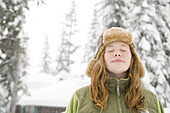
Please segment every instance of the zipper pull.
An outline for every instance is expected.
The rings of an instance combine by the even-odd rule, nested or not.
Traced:
[[[120,80],[117,79],[117,95],[120,96],[120,88],[119,84]]]

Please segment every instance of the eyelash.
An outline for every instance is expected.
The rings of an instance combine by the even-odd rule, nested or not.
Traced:
[[[125,52],[127,50],[122,49],[119,51]],[[115,50],[108,50],[108,52],[113,52]]]
[[[108,52],[113,52],[115,50],[108,50]]]
[[[126,50],[121,49],[121,51],[125,52]]]

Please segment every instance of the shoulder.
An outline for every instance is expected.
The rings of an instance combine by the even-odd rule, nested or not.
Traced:
[[[86,87],[83,87],[79,89],[75,92],[78,97],[85,96],[87,96],[89,93],[89,86],[84,86]]]
[[[142,93],[151,95],[155,95],[156,97],[156,94],[149,90],[145,88],[142,88]]]
[[[142,93],[143,95],[149,97],[147,96],[151,97],[150,96],[157,98],[157,95],[151,91],[147,89],[143,88],[142,89]]]
[[[84,109],[85,110],[89,105],[92,106],[92,104],[89,93],[89,86],[85,86],[87,87],[83,87],[77,90],[75,93],[77,96],[79,103],[79,110],[83,110]]]
[[[158,98],[156,94],[155,94],[151,91],[147,89],[143,88],[142,89],[142,93],[145,98],[145,100],[149,103],[153,103],[157,102],[157,98]]]
[[[151,91],[144,88],[142,88],[142,93],[145,98],[146,103],[146,107],[149,112],[152,113],[156,113],[158,110],[158,105],[157,107],[158,99],[158,98],[156,94],[155,94]]]

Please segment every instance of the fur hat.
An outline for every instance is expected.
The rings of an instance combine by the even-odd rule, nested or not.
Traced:
[[[132,34],[128,31],[122,28],[117,27],[113,27],[107,30],[100,36],[98,40],[97,45],[99,47],[103,45],[107,46],[109,43],[117,41],[122,41],[128,44],[129,45],[133,43],[132,36]]]
[[[99,58],[101,55],[102,51],[104,51],[106,46],[112,42],[121,41],[127,43],[129,45],[133,44],[132,34],[128,31],[122,28],[118,27],[113,27],[109,29],[104,32],[99,38],[97,44],[97,52],[94,58],[90,60],[90,61],[86,70],[86,74],[90,77],[91,77],[91,71],[96,63],[97,61],[98,63]]]

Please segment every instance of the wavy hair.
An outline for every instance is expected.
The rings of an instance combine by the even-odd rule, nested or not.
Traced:
[[[131,44],[129,45],[132,55],[130,67],[128,70],[128,75],[130,82],[128,87],[126,90],[125,101],[126,105],[130,110],[133,113],[136,111],[134,110],[140,111],[144,111],[145,109],[145,99],[141,91],[141,85],[140,78],[144,77],[144,69],[141,62],[140,61],[133,45],[134,44]],[[107,83],[106,83],[108,76],[105,65],[104,57],[105,51],[105,45],[101,46],[96,58],[97,59],[96,62],[91,70],[90,76],[91,75],[90,93],[90,97],[96,107],[100,109],[101,111],[102,112],[107,105],[108,96],[109,96]]]

